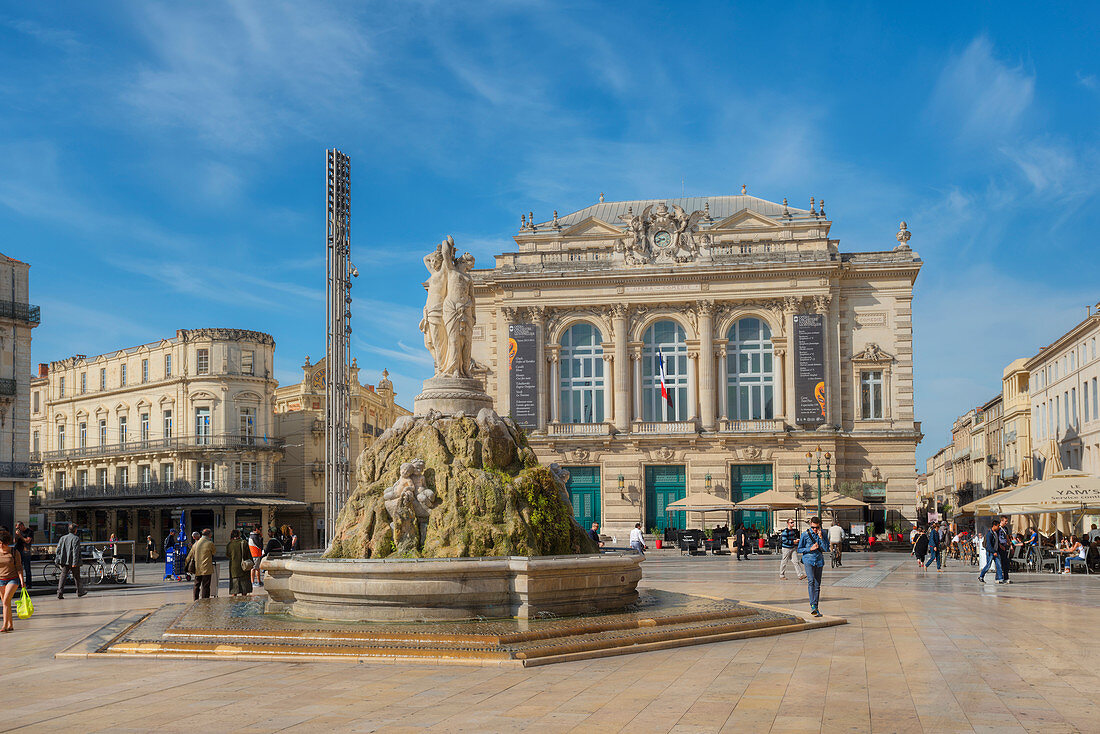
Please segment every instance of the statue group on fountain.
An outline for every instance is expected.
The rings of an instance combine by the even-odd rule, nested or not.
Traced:
[[[423,259],[430,273],[427,285],[427,297],[420,328],[424,335],[425,345],[434,357],[436,376],[470,378],[472,338],[475,316],[472,276],[468,275],[474,264],[474,257],[468,252],[456,258],[454,239],[449,237]]]

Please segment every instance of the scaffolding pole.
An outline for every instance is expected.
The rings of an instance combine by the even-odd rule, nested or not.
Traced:
[[[350,485],[350,433],[349,429],[350,397],[351,278],[354,270],[350,257],[350,158],[336,149],[326,150],[326,372],[325,443],[325,506],[324,525],[326,546],[332,544],[337,516],[348,498]]]

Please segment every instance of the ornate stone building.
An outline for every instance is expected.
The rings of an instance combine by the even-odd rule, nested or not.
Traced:
[[[35,457],[29,456],[29,445],[31,397],[29,386],[31,374],[31,349],[32,329],[40,323],[40,309],[29,304],[29,265],[0,254],[0,313],[0,525],[12,529],[16,520],[31,524],[30,489],[41,470]]]
[[[912,287],[922,263],[908,245],[910,234],[903,222],[891,246],[875,252],[847,253],[829,235],[832,223],[814,201],[805,210],[742,194],[731,196],[599,203],[543,223],[522,216],[515,251],[497,255],[494,268],[475,271],[477,308],[473,357],[498,410],[528,427],[530,441],[543,461],[560,463],[571,471],[571,490],[578,520],[602,522],[609,532],[620,534],[640,520],[649,528],[687,522],[685,518],[665,515],[664,506],[691,491],[707,491],[736,501],[770,488],[791,492],[809,493],[805,456],[819,447],[834,456],[834,482],[874,504],[873,519],[881,523],[888,511],[914,516],[915,448],[922,435],[913,413]],[[747,513],[741,519],[756,524],[768,522],[768,515]]]
[[[231,529],[259,523],[266,529],[280,512],[304,505],[286,497],[285,485],[276,479],[275,466],[283,453],[283,441],[274,435],[272,422],[275,381],[273,374],[274,338],[262,332],[218,328],[177,331],[175,337],[91,357],[78,355],[40,366],[40,376],[32,381],[32,446],[41,453],[45,499],[43,506],[50,521],[76,520],[98,541],[116,531],[121,539],[143,541],[150,534],[160,543],[169,527],[177,527],[182,512],[187,530],[211,527],[219,544],[226,540]]]
[[[286,516],[286,521],[295,528],[303,548],[323,545],[324,489],[324,415],[326,403],[326,375],[325,358],[312,364],[308,356],[302,366],[303,378],[300,383],[279,387],[275,392],[275,434],[285,441],[286,456],[278,468],[278,475],[286,484],[288,497],[306,503],[299,512]],[[351,388],[350,411],[350,456],[354,458],[399,417],[411,413],[395,402],[395,391],[385,369],[377,386],[360,384],[358,363],[353,361],[349,379]]]

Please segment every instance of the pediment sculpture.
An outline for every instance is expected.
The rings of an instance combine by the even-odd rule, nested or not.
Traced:
[[[876,343],[868,343],[865,347],[863,351],[853,356],[853,361],[870,362],[889,362],[893,361],[894,357],[884,351]]]
[[[698,222],[707,218],[707,211],[696,211],[689,214],[681,207],[675,204],[670,208],[664,201],[656,205],[649,205],[637,216],[630,210],[621,219],[627,223],[627,238],[616,243],[616,253],[621,255],[626,263],[633,265],[651,263],[674,262],[690,262],[700,259],[709,259],[708,238],[698,235]]]

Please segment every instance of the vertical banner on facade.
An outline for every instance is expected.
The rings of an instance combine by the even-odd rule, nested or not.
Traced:
[[[795,418],[797,424],[819,424],[825,421],[826,411],[824,341],[824,317],[820,314],[799,314],[794,316],[795,396],[796,407]]]
[[[532,431],[538,427],[537,396],[536,328],[534,324],[510,324],[509,329],[509,345],[508,354],[511,416],[518,426]]]

